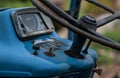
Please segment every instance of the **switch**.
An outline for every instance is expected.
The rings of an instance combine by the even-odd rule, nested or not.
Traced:
[[[44,53],[44,54],[48,56],[53,57],[55,56],[54,51],[53,53],[54,48],[50,48],[49,51]]]

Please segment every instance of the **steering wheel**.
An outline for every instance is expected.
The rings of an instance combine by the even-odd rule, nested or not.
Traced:
[[[88,16],[88,18],[92,19],[90,21],[94,22],[95,23],[93,27],[94,30],[90,29],[89,26],[90,28],[89,24],[85,24],[84,22],[81,22],[75,19],[71,16],[52,3],[47,0],[31,0],[32,4],[36,6],[35,7],[41,11],[52,19],[60,24],[62,24],[60,25],[66,27],[70,30],[87,38],[93,41],[101,44],[112,48],[115,49],[120,50],[120,43],[114,41],[96,32],[95,30],[100,27],[116,19],[119,19],[120,17],[120,13],[100,3],[95,0],[85,0],[96,5],[112,13],[112,15],[105,18],[97,21],[91,17]],[[44,4],[46,6],[51,10],[54,11],[52,12],[48,10],[44,7],[41,4],[40,6],[40,2]],[[82,25],[80,24],[83,23]],[[57,14],[54,14],[55,13]]]

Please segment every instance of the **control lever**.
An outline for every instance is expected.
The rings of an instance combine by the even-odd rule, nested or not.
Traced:
[[[49,51],[45,52],[44,54],[51,57],[54,57],[55,55],[53,52],[54,48],[50,48]]]

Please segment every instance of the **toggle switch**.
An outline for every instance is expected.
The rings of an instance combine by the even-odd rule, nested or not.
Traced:
[[[48,56],[53,57],[55,56],[54,51],[53,53],[54,48],[50,48],[49,51],[44,53],[44,54]]]

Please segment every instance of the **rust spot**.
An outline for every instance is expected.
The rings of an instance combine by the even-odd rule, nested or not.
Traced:
[[[54,57],[56,55],[52,52],[45,52],[44,54],[51,57]]]

